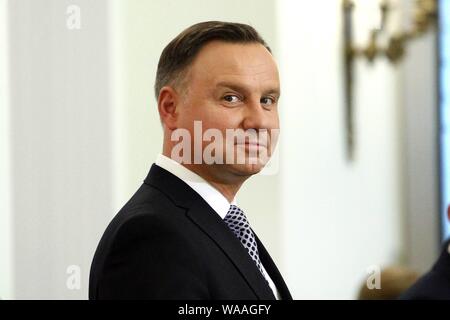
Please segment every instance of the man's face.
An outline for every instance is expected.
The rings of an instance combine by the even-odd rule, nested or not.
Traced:
[[[225,140],[227,129],[242,129],[241,132],[260,133],[258,140],[259,145],[248,143],[250,139],[246,139],[247,144],[234,141],[223,141],[224,150],[223,157],[225,162],[228,153],[233,149],[235,157],[233,162],[219,165],[200,164],[214,176],[220,175],[224,178],[231,175],[248,176],[259,172],[265,164],[260,161],[248,161],[256,154],[266,153],[270,155],[274,147],[275,141],[274,133],[279,129],[278,102],[280,91],[279,77],[276,64],[272,56],[265,47],[260,44],[234,44],[217,41],[209,43],[201,49],[188,71],[185,86],[185,94],[177,108],[178,115],[177,128],[187,128],[194,138],[194,121],[201,121],[203,132],[211,128],[220,129]],[[237,153],[245,154],[245,164],[237,163]],[[211,142],[207,141],[202,143],[202,150]]]

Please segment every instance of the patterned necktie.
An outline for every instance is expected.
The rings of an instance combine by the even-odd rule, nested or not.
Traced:
[[[258,268],[263,276],[264,276],[259,256],[256,239],[251,229],[244,213],[240,208],[234,205],[230,205],[230,209],[224,219],[224,221],[240,241],[247,250],[250,256],[255,263]]]

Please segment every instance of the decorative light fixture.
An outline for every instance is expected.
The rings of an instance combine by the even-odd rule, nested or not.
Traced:
[[[373,63],[378,57],[383,57],[387,58],[389,62],[395,64],[399,63],[405,54],[407,42],[424,34],[430,29],[435,27],[437,19],[437,13],[438,9],[436,0],[416,0],[412,27],[408,30],[390,35],[386,35],[388,40],[386,45],[380,44],[378,39],[380,34],[387,34],[385,28],[387,19],[392,8],[389,1],[385,0],[380,2],[379,8],[381,15],[381,25],[371,30],[368,43],[364,46],[357,46],[353,40],[353,14],[354,4],[352,0],[343,0],[344,53],[344,67],[345,77],[344,81],[345,89],[345,116],[347,157],[350,161],[354,159],[355,142],[354,123],[354,108],[353,93],[354,71],[354,60],[358,58],[366,59],[369,63]]]

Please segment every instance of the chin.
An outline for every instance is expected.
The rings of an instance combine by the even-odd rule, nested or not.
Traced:
[[[232,165],[234,171],[238,174],[244,175],[247,176],[253,175],[259,173],[264,167],[264,165],[257,163],[259,164],[251,164],[248,163],[244,164],[236,164]]]
[[[265,157],[258,154],[257,155],[256,151],[262,152],[258,146],[258,150],[252,149],[251,151],[255,153],[250,153],[250,147],[246,145],[238,145],[233,153],[235,163],[229,164],[229,165],[236,174],[244,176],[250,176],[259,173],[265,166],[268,162],[269,158],[266,153]],[[246,163],[239,163],[239,162],[244,162],[242,158],[238,159],[243,156]],[[224,153],[224,159],[227,159],[225,155]]]

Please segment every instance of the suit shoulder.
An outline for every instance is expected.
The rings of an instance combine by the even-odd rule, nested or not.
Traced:
[[[186,225],[186,219],[185,210],[180,208],[175,207],[156,205],[157,204],[134,207],[120,213],[112,220],[105,233],[110,233],[114,241],[120,241],[128,239],[134,239],[139,238],[143,240],[147,238],[153,238],[168,233],[172,234],[174,236],[182,236],[184,229],[181,227]]]
[[[123,237],[130,238],[138,238],[142,239],[151,238],[169,233],[174,236],[183,234],[183,228],[180,227],[185,224],[185,217],[184,212],[173,213],[173,212],[139,210],[131,215],[129,215],[120,221],[117,226],[116,235],[117,240],[121,240]]]
[[[170,233],[173,238],[185,238],[182,226],[186,224],[186,217],[184,209],[176,206],[162,194],[157,190],[147,186],[142,186],[119,212],[114,217],[110,222],[104,232],[98,245],[94,258],[94,262],[102,262],[115,246],[126,246],[137,240],[141,242],[151,239],[161,238]]]
[[[143,184],[113,218],[108,227],[116,231],[125,225],[132,226],[136,223],[136,228],[141,229],[144,227],[151,227],[159,222],[169,224],[179,222],[180,219],[184,219],[185,209],[178,207],[164,194],[157,189],[147,185]]]
[[[445,270],[444,272],[438,269],[434,268],[428,272],[424,275],[404,293],[402,295],[400,298],[402,300],[438,300],[443,299],[447,300],[450,299],[450,271]]]

